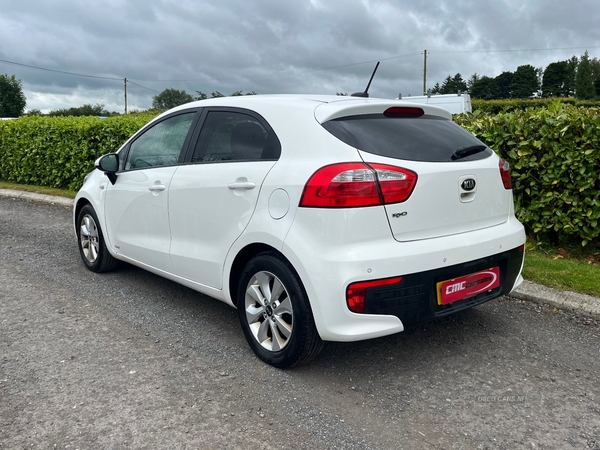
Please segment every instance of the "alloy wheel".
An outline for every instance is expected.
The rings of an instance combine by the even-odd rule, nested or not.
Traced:
[[[248,283],[245,294],[245,312],[249,328],[254,338],[266,350],[276,352],[284,349],[289,342],[293,331],[293,310],[292,303],[287,290],[278,277],[268,271],[260,271],[253,276]]]

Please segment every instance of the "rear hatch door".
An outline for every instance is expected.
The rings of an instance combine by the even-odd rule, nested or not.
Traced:
[[[382,163],[411,170],[417,174],[417,181],[411,196],[404,202],[385,205],[391,232],[397,241],[409,241],[434,238],[491,227],[506,222],[511,211],[512,191],[504,188],[500,172],[499,159],[490,149],[468,132],[451,121],[448,116],[426,106],[399,108],[397,104],[382,104],[378,113],[372,104],[363,115],[359,108],[351,108],[346,116],[342,111],[337,111],[330,120],[324,120],[321,125],[347,144],[355,147],[365,163]],[[397,114],[386,113],[390,108]]]

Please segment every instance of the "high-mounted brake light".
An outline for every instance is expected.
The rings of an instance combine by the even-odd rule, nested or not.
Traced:
[[[402,277],[393,277],[395,278],[390,278],[370,281],[358,282],[350,284],[347,289],[346,296],[348,308],[353,312],[360,313],[364,313],[366,308],[366,302],[367,290],[370,289],[399,283],[402,281]]]
[[[501,178],[505,189],[512,189],[512,184],[511,180],[510,167],[509,163],[503,159],[499,159],[499,166]]]
[[[404,118],[419,117],[424,115],[424,112],[422,108],[414,107],[390,107],[384,111],[384,116],[391,118]]]
[[[336,208],[363,207],[403,202],[409,198],[416,184],[417,178],[416,173],[406,169],[380,164],[350,163],[340,163],[321,168],[310,178],[305,187],[299,207]]]

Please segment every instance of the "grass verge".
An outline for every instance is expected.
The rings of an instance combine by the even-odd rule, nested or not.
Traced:
[[[563,248],[547,249],[528,245],[525,257],[523,276],[526,280],[561,290],[568,290],[593,296],[600,297],[600,252],[590,249],[585,253],[580,249],[567,250]]]
[[[0,189],[11,189],[16,190],[36,193],[48,195],[51,195],[69,198],[75,198],[77,192],[68,190],[47,187],[39,186],[24,185],[13,183],[8,182],[0,181]]]

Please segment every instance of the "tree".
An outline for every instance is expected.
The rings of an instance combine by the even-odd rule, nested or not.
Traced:
[[[431,91],[431,93],[448,94],[456,94],[458,91],[465,92],[467,91],[467,84],[463,79],[461,74],[457,73],[453,78],[450,74],[444,80],[438,92]],[[434,89],[438,90],[439,85],[436,83]]]
[[[192,102],[194,99],[192,96],[183,90],[178,90],[171,88],[167,88],[160,93],[153,97],[152,108],[162,110],[167,110],[186,103]]]
[[[461,74],[459,73],[458,73],[453,77],[452,82],[452,88],[453,88],[452,92],[447,92],[452,94],[460,92],[466,92],[468,88],[466,83],[463,79]]]
[[[89,104],[85,104],[80,107],[75,107],[53,110],[48,113],[48,116],[109,116],[116,113],[111,113],[105,109],[105,104],[99,104],[93,105]]]
[[[529,98],[540,89],[537,70],[533,65],[522,65],[517,68],[513,75],[510,89],[512,98]]]
[[[512,98],[512,93],[511,89],[513,78],[513,73],[509,71],[505,71],[498,75],[495,79],[496,82],[497,94],[495,98],[502,99]]]
[[[580,60],[577,68],[575,88],[575,96],[579,99],[592,99],[595,95],[595,89],[592,68],[587,49]]]
[[[439,83],[440,82],[436,82],[436,83],[433,88],[430,89],[430,93],[435,94],[441,94],[441,87]]]
[[[545,97],[566,97],[570,95],[568,86],[569,82],[569,65],[568,61],[560,61],[558,62],[554,62],[548,65],[544,71],[542,85],[542,95]]]
[[[488,76],[483,76],[473,84],[470,89],[470,94],[473,98],[486,99],[494,99],[498,97],[497,87],[495,78],[492,78]]]
[[[229,95],[232,96],[237,96],[252,95],[256,95],[258,94],[254,91],[250,91],[245,94],[244,94],[242,90],[238,90]],[[204,100],[208,98],[207,94],[201,91],[195,90],[198,95],[195,99],[196,100]],[[216,91],[211,93],[211,98],[215,98],[224,97],[226,96],[218,91]]]
[[[452,76],[448,75],[444,80],[442,83],[439,93],[442,94],[446,94],[451,93],[452,87]]]
[[[597,58],[593,58],[590,62],[592,66],[592,72],[594,83],[595,93],[596,97],[600,97],[600,62]]]
[[[243,91],[239,90],[234,92],[229,96],[236,96],[253,95],[257,95],[257,93],[253,91],[247,92],[249,93],[244,94]]]
[[[481,79],[481,77],[478,73],[474,73],[467,81],[466,83],[467,85],[467,90],[470,92],[474,84]]]
[[[26,98],[23,92],[22,87],[21,80],[16,79],[14,75],[10,76],[6,74],[0,76],[0,117],[18,117],[24,114],[26,103]]]
[[[579,62],[578,58],[576,56],[572,56],[567,62],[568,69],[567,78],[566,90],[568,92],[566,96],[571,96],[575,94],[576,80],[576,73]]]

